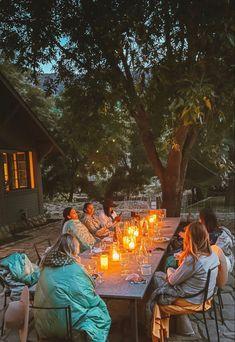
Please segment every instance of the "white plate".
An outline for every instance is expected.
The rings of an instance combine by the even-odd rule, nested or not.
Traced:
[[[156,237],[153,239],[156,243],[157,242],[161,243],[162,242],[166,242],[170,240],[170,238],[168,237]]]

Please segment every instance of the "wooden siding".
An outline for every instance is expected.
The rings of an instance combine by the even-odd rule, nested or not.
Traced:
[[[20,220],[20,214],[22,210],[24,210],[28,218],[36,216],[41,214],[42,208],[39,207],[38,202],[38,192],[37,188],[32,190],[23,190],[6,194],[5,194],[3,203],[4,211],[4,215],[0,223],[2,225],[16,222]]]

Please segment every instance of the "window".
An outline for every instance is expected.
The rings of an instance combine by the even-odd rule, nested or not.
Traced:
[[[33,155],[31,151],[29,152],[3,153],[3,169],[4,173],[5,191],[8,192],[12,190],[16,190],[34,188],[35,184],[33,164]]]

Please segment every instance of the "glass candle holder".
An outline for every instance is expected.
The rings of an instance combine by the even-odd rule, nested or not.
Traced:
[[[107,270],[108,268],[108,255],[106,254],[102,254],[100,257],[100,264],[101,270]]]

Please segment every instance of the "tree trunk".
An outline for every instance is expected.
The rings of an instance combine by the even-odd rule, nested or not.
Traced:
[[[180,179],[174,175],[174,170],[170,171],[172,172],[167,171],[165,176],[162,182],[161,181],[162,195],[162,203],[161,207],[166,209],[167,213],[166,213],[168,217],[176,217],[180,216],[181,207],[181,203],[183,191],[183,188],[184,180],[180,181]]]

